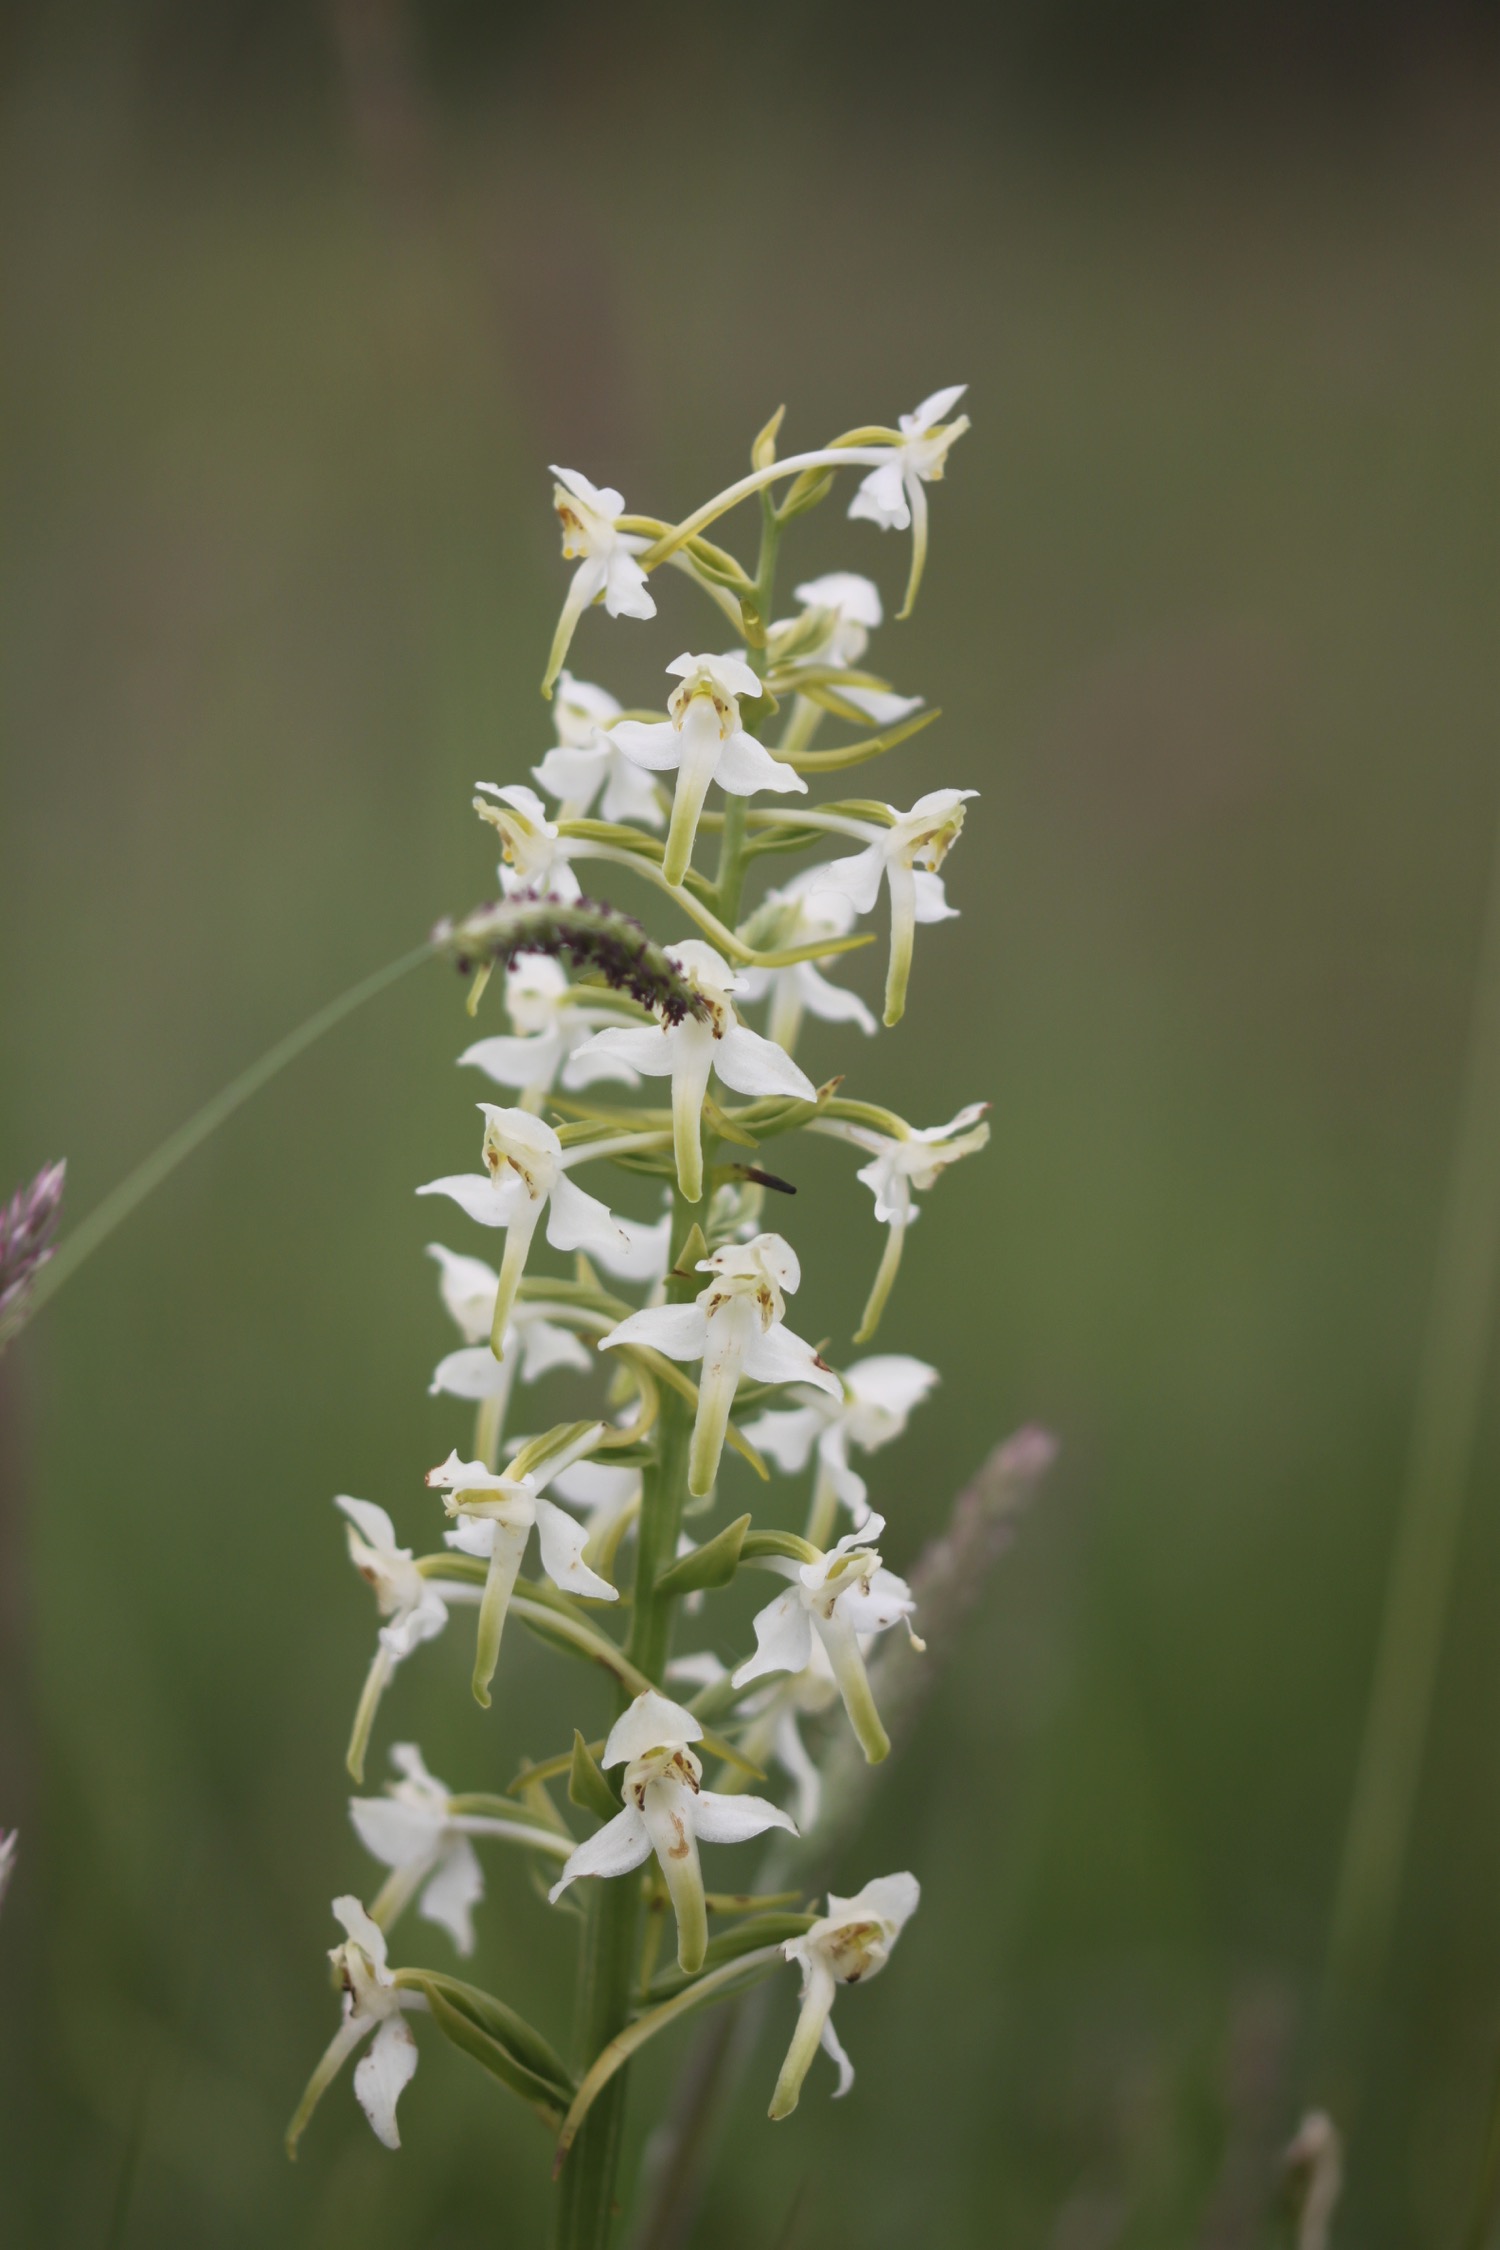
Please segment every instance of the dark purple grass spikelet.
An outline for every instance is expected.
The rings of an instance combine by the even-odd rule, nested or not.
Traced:
[[[0,1213],[0,1349],[11,1340],[25,1322],[28,1295],[37,1273],[53,1254],[51,1240],[60,1212],[66,1173],[66,1160],[44,1167],[29,1184],[18,1189]]]
[[[458,922],[444,921],[432,931],[433,942],[449,949],[461,974],[468,974],[477,967],[506,968],[519,955],[533,951],[566,960],[574,969],[592,972],[672,1025],[690,1014],[706,1018],[707,1008],[685,976],[637,921],[612,905],[582,897],[571,902],[530,894],[522,894],[481,906]]]

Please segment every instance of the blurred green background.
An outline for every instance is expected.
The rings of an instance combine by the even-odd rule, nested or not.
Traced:
[[[967,379],[975,424],[936,499],[933,563],[916,619],[884,634],[883,662],[947,713],[874,784],[898,800],[949,781],[983,791],[949,871],[962,922],[923,933],[908,1021],[878,1047],[817,1026],[808,1055],[926,1123],[992,1098],[993,1148],[931,1193],[881,1343],[935,1359],[945,1386],[871,1479],[904,1568],[989,1444],[1026,1418],[1054,1426],[1066,1451],[843,1872],[915,1866],[926,1901],[877,1993],[840,2006],[860,2085],[772,2132],[761,2114],[793,1991],[778,1989],[694,2238],[719,2250],[1003,2242],[1020,2250],[1252,2250],[1275,2152],[1296,2123],[1410,1412],[1494,821],[1493,73],[1468,11],[1030,5],[1008,18],[876,8],[486,12],[343,1],[326,10],[14,10],[5,24],[6,384],[0,1187],[65,1152],[74,1220],[223,1079],[316,1005],[494,887],[469,784],[522,777],[550,737],[535,685],[563,586],[544,464],[560,458],[670,516],[737,472],[751,434],[783,398],[794,445]],[[434,967],[352,1020],[241,1115],[79,1275],[0,1370],[0,1822],[22,1826],[21,1870],[0,1925],[0,2235],[24,2246],[531,2244],[544,2224],[546,2150],[530,2119],[430,2036],[390,2158],[339,2087],[288,2169],[279,2133],[330,2026],[328,1897],[369,1877],[344,1813],[343,1741],[372,1630],[328,1501],[340,1489],[381,1500],[409,1538],[431,1524],[419,1476],[467,1427],[424,1383],[448,1343],[412,1186],[473,1157],[461,987]],[[1391,1975],[1382,1993],[1340,2242],[1381,2250],[1458,2242],[1500,2045],[1496,1431],[1485,1431]],[[461,1629],[405,1669],[384,1719],[457,1787],[499,1783],[596,1690],[517,1642],[494,1714],[470,1704]],[[828,1146],[798,1150],[799,1329],[846,1340],[878,1248],[867,1195]],[[571,1934],[495,1856],[478,1971],[560,2037]],[[675,582],[654,628],[586,619],[575,668],[641,700],[705,614]],[[896,595],[905,551],[824,508],[789,565],[872,569]]]

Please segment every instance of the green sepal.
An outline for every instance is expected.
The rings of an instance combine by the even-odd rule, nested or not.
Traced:
[[[580,1731],[575,1729],[571,1763],[569,1771],[568,1797],[571,1803],[605,1821],[611,1820],[619,1813],[621,1801],[617,1792],[613,1790]]]
[[[711,1095],[705,1095],[703,1103],[703,1120],[710,1131],[734,1145],[754,1151],[759,1145],[755,1136],[733,1121]]]
[[[409,1971],[400,1974],[402,1985],[422,1991],[436,2024],[449,2040],[540,2113],[553,2128],[576,2090],[574,2081],[555,2051],[521,2016],[488,1993],[437,1972]]]
[[[748,1513],[731,1522],[714,1537],[674,1562],[656,1581],[655,1593],[675,1597],[699,1591],[720,1588],[730,1583],[738,1569],[741,1548],[752,1520]]]
[[[715,1937],[708,1945],[701,1974],[707,1974],[734,1961],[749,1952],[805,1934],[817,1918],[813,1913],[776,1913],[751,1916]],[[662,1972],[650,1985],[648,1998],[653,2003],[671,1998],[689,1988],[698,1978],[687,1976],[674,1967]]]

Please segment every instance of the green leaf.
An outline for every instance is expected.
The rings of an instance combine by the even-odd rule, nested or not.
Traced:
[[[738,1568],[741,1548],[752,1519],[748,1513],[728,1525],[714,1537],[673,1563],[656,1581],[656,1593],[675,1597],[702,1590],[722,1588],[731,1582]]]
[[[568,1791],[569,1801],[582,1809],[593,1813],[602,1821],[612,1820],[621,1810],[621,1800],[610,1784],[580,1732],[575,1729]]]
[[[447,2038],[541,2115],[547,2125],[555,2127],[574,2090],[574,2081],[548,2043],[514,2011],[488,1993],[438,1973],[406,1971],[398,1979],[405,1987],[420,1990],[427,2000],[434,2021]]]
[[[787,1939],[803,1935],[818,1917],[811,1913],[788,1912],[755,1915],[716,1936],[707,1947],[702,1973],[709,1974],[758,1949],[770,1946],[781,1947]],[[689,1989],[697,1978],[686,1976],[674,1966],[653,1981],[648,1996],[653,2003],[667,2000]]]

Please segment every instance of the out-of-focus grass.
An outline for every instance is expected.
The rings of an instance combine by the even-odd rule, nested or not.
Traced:
[[[374,177],[353,145],[305,126],[154,152],[110,90],[75,76],[16,97],[4,157],[11,194],[1,1183],[66,1150],[77,1213],[261,1043],[493,882],[468,785],[522,774],[547,739],[534,685],[562,585],[541,464],[563,457],[669,514],[735,470],[748,435],[785,395],[793,443],[968,377],[976,426],[936,499],[934,565],[917,619],[884,644],[898,683],[942,697],[942,728],[886,763],[893,798],[951,779],[984,791],[950,871],[963,923],[923,933],[909,1021],[877,1050],[821,1033],[812,1053],[928,1123],[990,1095],[993,1149],[931,1194],[882,1342],[938,1361],[944,1390],[874,1479],[905,1562],[989,1441],[1026,1416],[1058,1428],[1067,1456],[845,1872],[916,1866],[926,1902],[877,1994],[848,2002],[857,2096],[767,2128],[763,2054],[717,2167],[701,2239],[762,2250],[805,2179],[802,2240],[1140,2246],[1199,2239],[1235,2149],[1269,2150],[1293,2119],[1399,1471],[1493,805],[1491,396],[1483,171],[1458,109],[1105,146],[837,112],[774,123],[754,204],[618,158],[614,89],[533,79],[460,122],[429,117],[429,161]],[[329,1896],[368,1877],[343,1815],[342,1741],[372,1632],[328,1499],[349,1489],[431,1529],[419,1474],[464,1428],[422,1389],[444,1337],[411,1186],[473,1153],[459,988],[433,969],[342,1030],[237,1121],[75,1282],[5,1369],[3,1802],[25,1843],[0,1940],[0,2213],[16,2242],[431,2246],[535,2238],[547,2195],[541,2135],[430,2036],[391,2160],[338,2088],[290,2172],[278,2133],[334,2015],[320,1970]],[[1476,1489],[1420,1824],[1348,2207],[1348,2238],[1375,2250],[1449,2239],[1473,2172],[1500,2011],[1492,1433]],[[556,1661],[515,1645],[494,1715],[468,1703],[462,1628],[405,1670],[383,1721],[466,1787],[558,1745]],[[797,1151],[804,1332],[846,1337],[879,1243],[843,1156]],[[557,2035],[571,1933],[497,1860],[478,1968]],[[673,586],[658,631],[586,621],[577,667],[639,697],[704,622]],[[802,553],[900,579],[898,545],[824,510]]]

